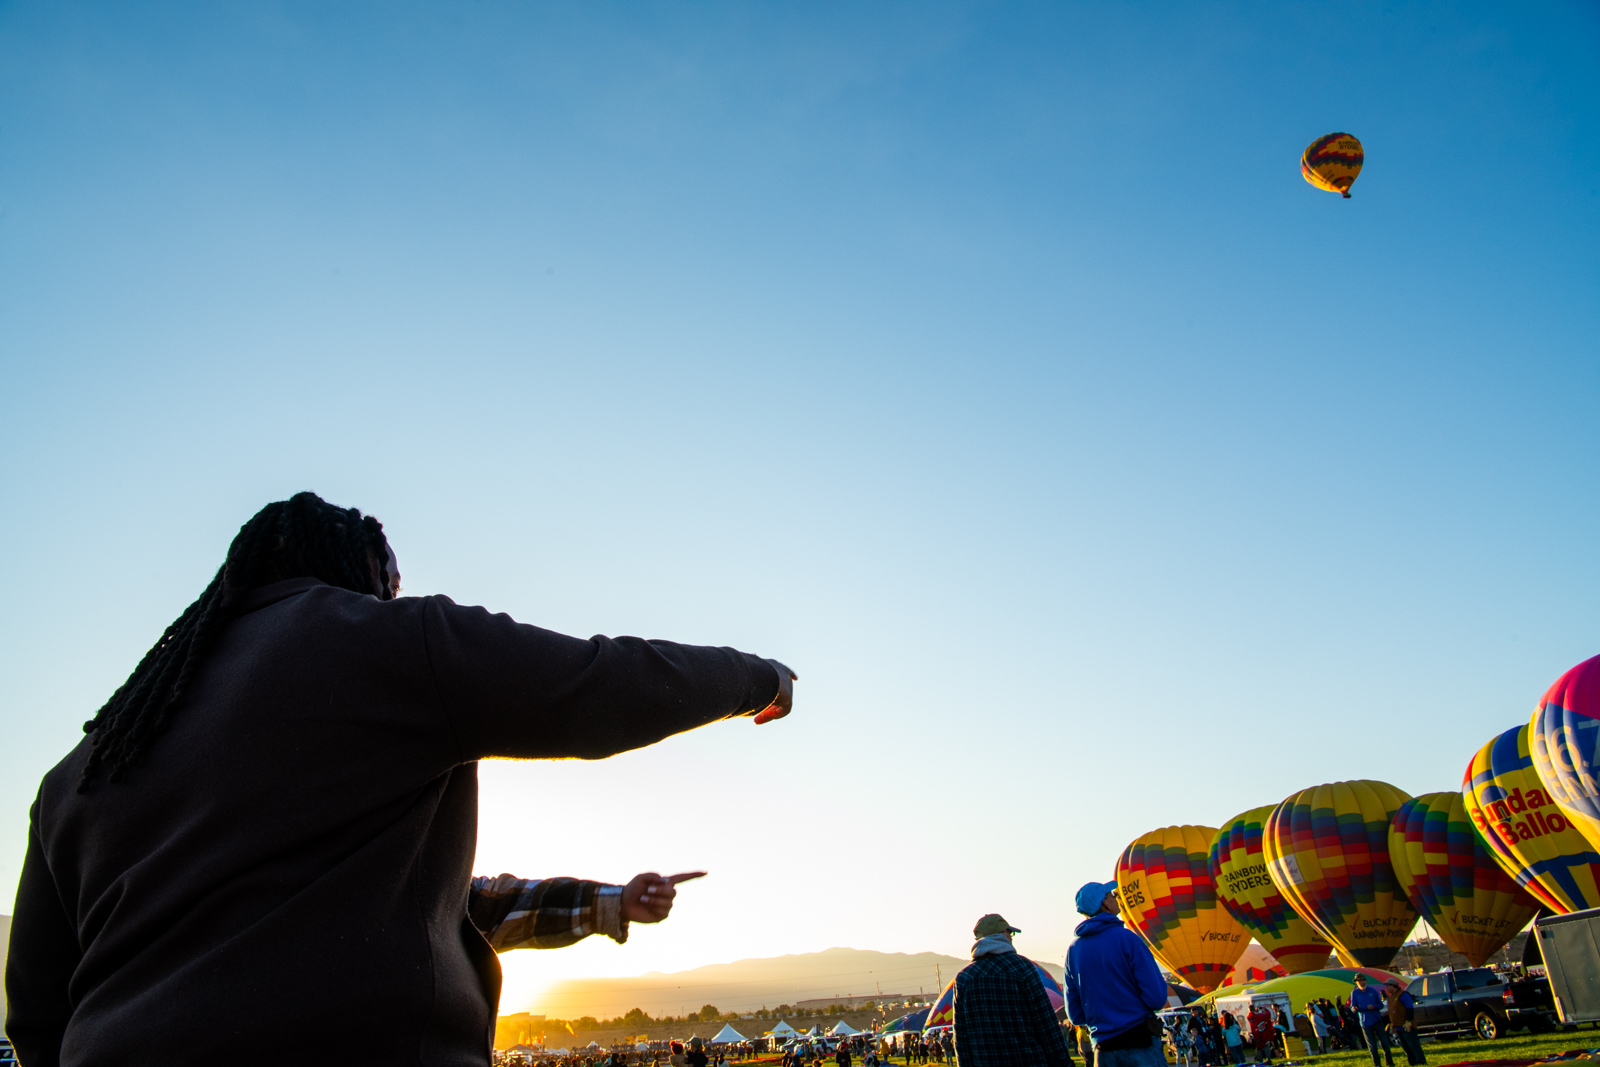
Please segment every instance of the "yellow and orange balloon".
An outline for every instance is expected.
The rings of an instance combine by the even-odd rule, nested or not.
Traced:
[[[1473,967],[1480,967],[1535,917],[1540,903],[1504,871],[1477,836],[1461,793],[1452,791],[1423,794],[1403,804],[1392,818],[1389,834],[1389,854],[1396,876],[1413,904],[1451,950],[1466,956]]]
[[[1250,933],[1219,903],[1210,865],[1210,849],[1217,832],[1214,828],[1186,825],[1166,827],[1143,835],[1129,845],[1118,860],[1116,874],[1123,915],[1146,942],[1161,963],[1203,994],[1219,987],[1250,941]]]
[[[1364,162],[1364,150],[1359,140],[1349,133],[1330,133],[1319,138],[1306,148],[1302,155],[1301,166],[1302,174],[1306,181],[1318,189],[1340,193],[1345,199],[1350,197],[1350,189],[1360,172]]]
[[[1209,864],[1220,902],[1229,913],[1244,926],[1289,975],[1323,968],[1327,963],[1331,947],[1311,923],[1297,914],[1269,878],[1262,848],[1262,827],[1275,805],[1265,805],[1240,814],[1223,825],[1211,845]]]
[[[1272,811],[1263,828],[1263,852],[1272,881],[1292,907],[1330,943],[1347,966],[1384,967],[1390,963],[1417,921],[1417,912],[1397,880],[1389,855],[1389,830],[1392,816],[1411,796],[1391,785],[1379,781],[1361,780],[1318,785],[1289,796]]]

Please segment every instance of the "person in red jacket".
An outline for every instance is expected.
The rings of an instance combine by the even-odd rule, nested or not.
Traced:
[[[1250,1028],[1252,1043],[1255,1049],[1258,1063],[1270,1063],[1273,1057],[1277,1036],[1277,1028],[1271,1013],[1264,1004],[1258,1003],[1251,1007],[1247,1017]]]
[[[399,597],[399,564],[377,520],[305,493],[266,506],[239,530],[215,579],[167,630],[90,722],[84,740],[45,776],[34,804],[6,965],[7,1031],[24,1067],[368,1062],[489,1065],[500,979],[496,949],[565,945],[598,931],[623,941],[629,921],[659,921],[670,910],[676,879],[644,874],[623,886],[569,879],[471,878],[477,826],[477,761],[484,757],[601,759],[731,715],[779,718],[791,709],[793,674],[780,663],[734,650],[627,638],[573,639],[440,597]],[[589,832],[580,797],[556,798],[527,816],[546,834],[558,819]]]

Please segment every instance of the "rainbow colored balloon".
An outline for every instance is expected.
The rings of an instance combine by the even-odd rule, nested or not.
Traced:
[[[1376,968],[1389,964],[1417,921],[1417,912],[1398,883],[1388,855],[1388,835],[1391,817],[1410,796],[1385,782],[1360,780],[1319,785],[1292,795],[1275,807],[1263,826],[1263,849],[1270,877],[1291,906],[1334,946],[1344,961]]]
[[[1311,924],[1297,914],[1277,889],[1268,874],[1262,848],[1262,826],[1275,805],[1267,805],[1245,812],[1228,821],[1215,836],[1209,854],[1209,865],[1219,900],[1227,911],[1242,924],[1289,975],[1322,968],[1327,963],[1331,948]]]
[[[1330,133],[1311,143],[1302,154],[1301,166],[1302,174],[1307,182],[1322,190],[1341,193],[1344,198],[1350,198],[1350,188],[1361,170],[1364,162],[1364,150],[1359,140],[1348,133]]]
[[[1450,949],[1467,957],[1473,967],[1480,967],[1535,917],[1540,903],[1510,877],[1479,840],[1460,792],[1440,792],[1421,795],[1403,804],[1391,820],[1389,852],[1394,871],[1410,900]]]
[[[1219,903],[1209,861],[1210,845],[1218,832],[1210,827],[1170,826],[1143,835],[1128,846],[1118,860],[1116,875],[1124,917],[1149,945],[1158,960],[1200,992],[1208,992],[1220,986],[1250,940],[1249,932]]]
[[[1465,807],[1480,838],[1503,869],[1537,899],[1561,915],[1600,905],[1600,855],[1555,805],[1535,771],[1529,749],[1529,726],[1523,725],[1505,731],[1480,749],[1466,769],[1462,791]]]
[[[953,1025],[956,982],[953,978],[943,989],[933,1006],[929,1008],[923,1028],[928,1029],[939,1026]],[[1039,974],[1047,996],[1053,1009],[1059,1010],[1064,1006],[1065,1000],[1062,988],[1049,971],[1036,961],[1030,960]]]
[[[946,985],[934,1003],[929,1009],[925,1023],[925,1028],[953,1025],[954,1013],[955,980],[951,979]]]
[[[1548,689],[1529,723],[1531,754],[1535,771],[1559,809],[1594,848],[1600,849],[1600,655],[1571,668]]]

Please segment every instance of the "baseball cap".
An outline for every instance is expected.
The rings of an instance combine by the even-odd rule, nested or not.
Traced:
[[[1021,932],[1018,928],[1012,927],[1000,914],[990,913],[979,919],[974,928],[974,937],[979,938],[1007,932],[1012,933]]]
[[[1090,882],[1079,889],[1075,897],[1075,908],[1082,914],[1091,916],[1099,913],[1107,894],[1116,892],[1117,886],[1115,882]]]

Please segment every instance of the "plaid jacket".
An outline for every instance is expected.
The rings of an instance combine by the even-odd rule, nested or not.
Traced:
[[[954,1035],[959,1067],[1068,1067],[1072,1062],[1065,1040],[1034,964],[1012,951],[979,956],[957,973],[955,980]]]
[[[628,924],[621,914],[622,886],[563,877],[544,879],[519,879],[504,873],[498,877],[474,876],[469,893],[467,915],[497,953],[520,948],[558,948],[573,944],[594,933],[603,933],[621,944],[627,940]]]

